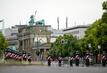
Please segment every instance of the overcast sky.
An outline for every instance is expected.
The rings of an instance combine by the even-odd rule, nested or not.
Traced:
[[[65,28],[65,20],[67,15],[68,19],[68,27],[70,27],[80,25],[85,25],[93,23],[95,20],[101,18],[102,12],[103,14],[102,7],[102,2],[105,0],[0,0],[0,20],[3,19],[5,20],[5,28],[8,27],[9,27],[13,26],[17,24],[18,25],[20,21],[22,25],[23,24],[27,24],[29,21],[29,19],[30,15],[35,14],[36,9],[37,11],[37,13],[35,18],[37,19],[35,20],[45,19],[45,23],[46,25],[50,25],[54,28],[57,29],[57,17],[59,17],[59,21],[60,29]]]

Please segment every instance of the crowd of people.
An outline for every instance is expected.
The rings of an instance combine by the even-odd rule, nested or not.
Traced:
[[[5,60],[10,60],[21,61],[19,62],[24,61],[28,61],[30,63],[32,59],[32,58],[31,54],[24,51],[20,52],[7,48],[4,52],[5,56]]]
[[[74,56],[66,57],[68,58],[63,57],[59,57],[57,58],[58,66],[61,67],[64,63],[66,60],[67,64],[70,64],[68,65],[72,67],[74,63],[76,65],[74,66],[79,66],[81,61],[82,65],[84,65],[88,67],[88,66],[93,65],[93,58],[92,57],[89,53],[87,54],[83,57],[79,57],[81,56],[78,54]],[[101,63],[103,67],[105,67],[107,63],[107,58],[106,54],[103,54],[101,58]],[[48,66],[51,66],[51,61],[52,63],[53,59],[50,55],[47,60],[48,62]]]
[[[65,64],[70,64],[68,65],[72,67],[75,63],[76,66],[79,66],[81,62],[84,66],[85,64],[87,67],[91,65],[93,65],[93,58],[91,54],[89,53],[87,53],[83,56],[81,56],[78,54],[73,55],[69,57],[62,57],[60,56],[54,59],[54,58],[50,56],[49,55],[47,59],[48,65],[49,66],[51,66],[51,62],[54,60],[56,60],[58,62],[58,66],[60,67],[64,64],[67,63]],[[29,61],[27,62],[31,63],[32,59],[31,53],[28,53],[24,51],[21,51],[21,52],[13,50],[8,48],[8,50],[7,48],[4,52],[5,56],[5,60],[13,60],[21,62],[24,61]],[[102,54],[100,62],[102,65],[103,66],[105,67],[107,63],[107,55],[106,54]]]

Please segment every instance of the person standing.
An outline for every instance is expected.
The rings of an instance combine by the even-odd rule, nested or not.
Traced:
[[[71,57],[69,57],[70,68],[71,67],[73,66],[73,61],[74,59],[72,55]]]
[[[58,66],[61,67],[62,63],[62,57],[59,57],[58,60]]]
[[[75,57],[75,65],[78,66],[79,66],[79,58],[80,60],[78,53]]]
[[[106,65],[106,63],[107,59],[105,54],[103,54],[102,59],[102,66],[105,67]]]
[[[90,58],[89,60],[89,55],[86,55],[85,59],[85,63],[87,67],[90,65],[90,60],[89,62]]]
[[[51,66],[51,56],[49,56],[48,59],[48,66]]]

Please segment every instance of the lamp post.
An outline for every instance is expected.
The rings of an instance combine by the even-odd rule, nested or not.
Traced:
[[[102,46],[98,45],[99,53],[100,54],[101,47]]]
[[[88,46],[90,50],[90,56],[92,60],[92,61],[90,62],[92,66],[94,63],[94,56],[92,48],[91,43],[89,43]]]
[[[90,44],[89,42],[88,47],[91,48],[91,43]]]
[[[39,50],[38,45],[39,47],[38,42],[39,44],[38,38],[39,34],[37,32],[37,46],[36,44],[37,50],[36,48],[37,59],[39,60],[40,51]]]
[[[90,42],[88,45],[90,53],[92,54],[93,52],[92,47]]]
[[[92,54],[92,47],[90,42],[88,45],[90,54]]]
[[[101,51],[101,47],[102,46],[98,45],[99,54],[98,55],[98,60],[100,64],[101,62],[101,54],[100,49]]]

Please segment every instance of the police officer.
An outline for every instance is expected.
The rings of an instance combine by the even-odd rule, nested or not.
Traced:
[[[31,63],[32,60],[31,53],[28,53],[28,57],[27,58],[29,63]]]
[[[89,54],[87,54],[85,58],[85,63],[87,67],[90,65],[89,56]]]
[[[73,61],[74,59],[72,55],[70,58],[69,56],[70,67],[74,66],[73,65]]]
[[[61,67],[62,63],[62,57],[59,57],[58,60],[58,66]]]
[[[106,59],[106,54],[104,53],[102,57],[102,66],[105,67],[106,66],[106,62],[107,58]]]
[[[27,56],[25,51],[23,51],[23,61],[26,61],[27,60]]]
[[[78,66],[79,66],[79,62],[80,58],[79,55],[79,51],[76,51],[75,60],[75,65]]]
[[[48,66],[51,66],[51,56],[49,56],[48,59]]]
[[[22,62],[22,54],[23,53],[19,52],[19,61]]]
[[[78,66],[79,66],[79,58],[80,60],[78,53],[75,57],[75,65]]]

